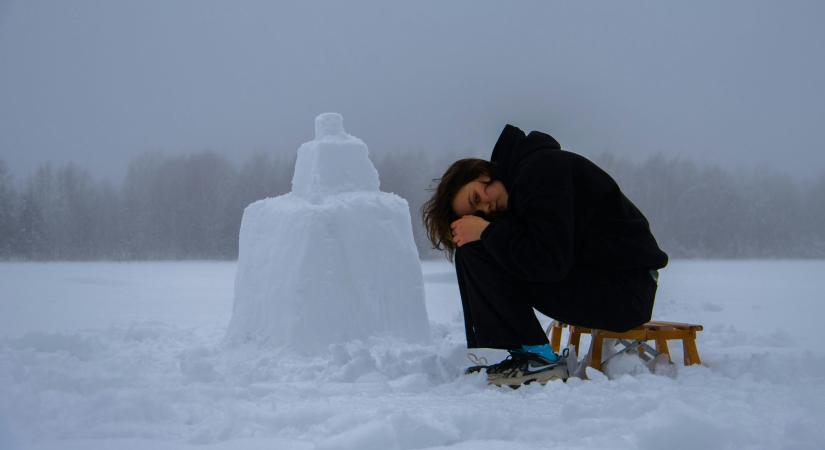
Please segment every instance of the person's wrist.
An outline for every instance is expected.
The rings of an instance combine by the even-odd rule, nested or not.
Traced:
[[[486,222],[483,227],[479,235],[479,240],[483,239],[483,237],[485,233],[489,228],[490,230],[490,224],[491,226],[492,222]]]

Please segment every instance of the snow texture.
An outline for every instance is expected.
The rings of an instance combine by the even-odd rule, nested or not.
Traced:
[[[382,335],[422,343],[429,339],[429,324],[424,303],[423,279],[413,236],[408,204],[399,196],[379,191],[378,174],[368,157],[368,148],[361,140],[345,134],[340,114],[328,113],[316,117],[316,139],[299,147],[292,193],[255,202],[245,209],[242,222],[233,314],[227,335],[227,343],[233,345],[253,340],[270,346],[284,346],[303,354],[314,354],[327,350],[330,344]]]
[[[461,309],[453,266],[442,262],[422,263],[432,339],[427,343],[407,343],[384,335],[337,343],[317,355],[302,356],[283,349],[246,345],[229,348],[221,345],[232,306],[232,284],[237,265],[228,262],[132,263],[0,263],[0,450],[207,449],[427,449],[482,450],[559,448],[568,449],[825,449],[825,358],[817,325],[825,312],[821,299],[825,284],[825,261],[673,261],[661,274],[655,317],[662,320],[683,320],[706,325],[697,341],[704,365],[683,367],[680,347],[673,342],[673,373],[652,373],[628,355],[618,355],[602,373],[589,369],[590,380],[572,379],[513,390],[488,386],[483,377],[461,375],[467,364]],[[494,361],[504,356],[500,351],[482,350],[481,354]]]

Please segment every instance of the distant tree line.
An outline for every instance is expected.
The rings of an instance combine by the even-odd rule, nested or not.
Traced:
[[[259,153],[238,166],[219,154],[206,152],[182,156],[144,155],[132,161],[120,185],[95,179],[88,170],[73,163],[57,166],[46,163],[20,181],[14,180],[5,163],[0,159],[0,259],[36,260],[237,259],[239,225],[245,205],[257,200],[290,192],[294,159]],[[825,258],[825,172],[813,181],[800,184],[786,176],[764,170],[745,174],[660,155],[638,162],[605,154],[592,158],[618,181],[624,192],[645,213],[661,246],[673,257],[751,258],[764,257]],[[463,156],[456,154],[426,155],[408,152],[371,156],[381,177],[381,189],[404,197],[410,204],[415,238],[422,258],[437,256],[428,243],[420,220],[420,208],[438,178],[452,161]]]
[[[696,258],[820,258],[825,256],[825,171],[813,181],[798,183],[788,176],[766,169],[734,172],[709,165],[700,165],[688,160],[654,156],[641,163],[632,163],[606,154],[593,159],[617,180],[625,193],[646,215],[661,246],[673,257]]]

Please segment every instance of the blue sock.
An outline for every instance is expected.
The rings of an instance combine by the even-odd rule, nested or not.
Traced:
[[[540,345],[522,345],[522,350],[526,352],[530,352],[541,356],[549,361],[554,362],[559,360],[559,356],[553,351],[549,344],[544,344]]]

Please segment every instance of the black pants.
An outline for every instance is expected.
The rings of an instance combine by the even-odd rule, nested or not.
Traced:
[[[458,248],[455,254],[455,264],[463,309],[468,348],[489,348],[512,349],[527,345],[547,344],[548,340],[532,308],[550,317],[569,324],[613,331],[625,331],[650,320],[657,286],[648,269],[608,272],[575,267],[565,279],[557,283],[539,283],[520,280],[503,269],[485,249],[479,240]]]

